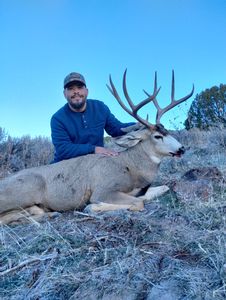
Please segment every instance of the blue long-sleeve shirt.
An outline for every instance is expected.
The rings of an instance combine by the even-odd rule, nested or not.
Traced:
[[[95,147],[98,146],[104,147],[104,130],[110,135],[114,137],[126,134],[120,130],[135,123],[122,123],[112,114],[107,106],[102,102],[98,100],[93,100],[87,99],[87,104],[84,112],[73,112],[69,107],[67,103],[53,115],[51,119],[51,125],[52,139],[55,149],[54,162],[58,162],[62,160],[95,152]]]

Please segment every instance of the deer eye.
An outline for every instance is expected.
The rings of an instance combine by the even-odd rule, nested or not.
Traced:
[[[158,139],[162,139],[163,141],[163,137],[160,135],[156,135],[155,138]]]

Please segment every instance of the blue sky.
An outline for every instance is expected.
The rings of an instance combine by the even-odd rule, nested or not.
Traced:
[[[49,124],[52,114],[65,104],[65,100],[63,96],[63,78],[72,71],[80,72],[85,76],[89,90],[89,98],[102,100],[106,103],[117,118],[124,122],[132,121],[132,117],[123,111],[106,87],[110,72],[114,82],[122,96],[122,81],[123,71],[127,68],[127,85],[130,96],[137,103],[145,98],[143,89],[152,92],[153,86],[154,72],[158,71],[158,84],[162,87],[158,99],[161,106],[166,106],[170,100],[171,69],[175,69],[176,89],[176,97],[179,98],[190,92],[193,82],[195,86],[195,93],[192,99],[167,113],[162,119],[162,123],[168,128],[176,128],[181,127],[190,105],[196,94],[207,88],[226,82],[226,0],[0,0],[0,34],[1,38],[0,77],[1,94],[0,99],[0,126],[13,137],[26,135],[35,136],[50,136],[50,128]],[[142,109],[141,116],[145,118],[148,112],[151,123],[155,122],[155,109],[151,104],[146,108]]]

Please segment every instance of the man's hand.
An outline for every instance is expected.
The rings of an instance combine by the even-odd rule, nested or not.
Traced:
[[[99,146],[95,147],[95,154],[101,154],[105,156],[115,156],[119,155],[119,153],[113,150],[107,148],[101,147],[97,147]]]

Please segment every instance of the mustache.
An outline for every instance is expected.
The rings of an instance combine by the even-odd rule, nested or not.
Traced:
[[[84,96],[78,93],[76,93],[72,95],[71,98],[75,97],[79,97],[82,98]]]

